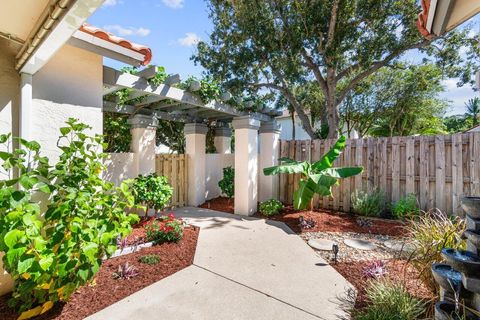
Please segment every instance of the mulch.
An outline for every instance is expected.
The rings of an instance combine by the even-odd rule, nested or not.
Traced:
[[[106,260],[102,265],[92,284],[81,287],[74,293],[66,304],[58,304],[51,310],[45,314],[33,319],[38,320],[54,319],[71,320],[82,319],[166,277],[175,273],[192,264],[194,256],[199,232],[199,228],[187,227],[184,231],[184,237],[177,243],[166,243],[142,249],[134,253]],[[128,280],[114,280],[111,274],[118,270],[119,265],[127,263],[136,267],[139,274],[135,277]],[[7,320],[17,319],[18,315],[6,305],[10,295],[0,297],[0,320]],[[155,254],[160,256],[160,262],[154,266],[138,262],[139,258],[148,254]]]
[[[393,281],[404,285],[406,289],[412,296],[428,301],[436,299],[435,295],[419,278],[419,272],[405,260],[392,259],[386,262],[386,266],[387,274],[383,276]],[[348,262],[344,262],[332,263],[331,265],[357,289],[357,297],[355,305],[355,308],[358,309],[366,306],[368,302],[365,294],[365,290],[368,284],[368,281],[372,279],[367,277],[364,273],[364,269],[373,263],[373,261],[350,261]]]
[[[229,213],[233,214],[234,212],[234,199],[232,199],[225,197],[218,197],[207,201],[201,205],[199,206],[202,208]]]
[[[303,232],[345,232],[366,233],[379,234],[393,236],[406,236],[405,223],[400,221],[374,218],[368,218],[373,224],[369,227],[357,225],[356,220],[361,217],[350,214],[330,210],[320,209],[300,211],[296,210],[291,206],[286,206],[279,215],[274,216],[267,218],[269,219],[283,222],[289,226],[295,233],[299,234]],[[229,213],[234,213],[234,200],[223,197],[219,197],[203,203],[200,207]],[[306,219],[313,219],[316,223],[315,228],[305,229],[299,228],[299,217],[302,216]],[[256,212],[255,217],[267,219],[262,214]]]

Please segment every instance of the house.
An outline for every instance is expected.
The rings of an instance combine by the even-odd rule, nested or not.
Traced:
[[[4,0],[0,16],[0,134],[9,133],[30,140],[36,140],[41,144],[43,154],[54,162],[58,155],[56,144],[60,128],[70,116],[76,118],[92,127],[92,134],[102,134],[103,118],[102,112],[104,91],[103,72],[103,57],[108,57],[135,66],[149,64],[152,54],[149,48],[118,37],[85,23],[86,19],[102,4],[104,0],[34,0]],[[11,289],[11,278],[2,271],[0,259],[0,296]]]
[[[474,126],[474,127],[469,129],[465,131],[465,133],[476,132],[480,132],[480,125],[476,125],[478,126]]]
[[[102,4],[102,0],[81,1],[77,0],[50,1],[46,0],[30,1],[7,0],[2,2],[2,10],[0,22],[0,134],[9,132],[28,140],[36,140],[41,144],[44,154],[54,160],[57,156],[56,142],[58,137],[59,129],[69,117],[74,117],[92,126],[92,133],[102,134],[103,78],[103,57],[109,57],[133,65],[147,65],[151,58],[151,50],[147,47],[135,44],[84,23],[87,18]]]

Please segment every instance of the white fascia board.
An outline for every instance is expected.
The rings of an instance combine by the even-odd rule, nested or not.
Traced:
[[[54,55],[70,38],[93,13],[95,10],[103,4],[104,0],[77,0],[68,11],[61,19],[36,50],[29,58],[20,70],[20,72],[31,74],[34,74],[44,66]]]
[[[431,0],[427,20],[426,28],[429,33],[432,33],[433,20],[434,20],[437,3],[438,0]]]
[[[94,46],[99,48],[104,49],[113,53],[112,55],[108,55],[108,51],[107,53],[94,52],[114,59],[118,59],[115,54],[119,54],[123,56],[129,60],[132,59],[138,62],[137,65],[141,64],[144,61],[145,57],[144,55],[135,51],[105,40],[97,37],[93,35],[87,33],[80,30],[77,30],[71,37],[88,43]]]

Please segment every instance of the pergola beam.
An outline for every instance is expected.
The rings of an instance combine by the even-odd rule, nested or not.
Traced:
[[[173,114],[165,112],[159,111],[154,111],[149,109],[143,108],[138,108],[134,106],[128,105],[117,105],[116,103],[108,101],[103,101],[103,112],[111,112],[125,114],[132,114],[139,113],[152,115],[158,118],[158,119],[178,122],[182,122],[187,123],[197,121],[201,121],[204,120],[184,114]]]
[[[145,105],[165,99],[169,99],[202,108],[217,111],[221,113],[230,115],[235,117],[240,116],[247,115],[247,113],[239,111],[226,104],[220,102],[214,101],[204,104],[199,97],[191,93],[165,84],[161,84],[158,86],[153,86],[148,83],[147,79],[139,76],[121,72],[109,67],[104,66],[103,73],[103,80],[105,85],[121,87],[122,88],[129,88],[146,93],[151,95],[140,105]],[[271,118],[265,114],[254,113],[251,115],[261,121],[269,121]]]

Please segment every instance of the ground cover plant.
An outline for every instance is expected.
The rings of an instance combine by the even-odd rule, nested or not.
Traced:
[[[140,257],[138,261],[142,263],[148,264],[149,265],[154,265],[159,263],[161,259],[160,256],[156,255],[146,255],[141,257]]]
[[[153,221],[145,226],[146,237],[148,241],[152,241],[156,244],[167,242],[177,242],[182,238],[183,234],[183,222],[175,218],[174,214],[170,214],[167,216],[162,216]]]
[[[342,152],[346,145],[346,138],[342,135],[331,148],[319,161],[312,163],[305,161],[301,162],[287,158],[279,158],[280,165],[263,169],[264,175],[272,175],[284,173],[291,174],[301,174],[302,178],[299,182],[298,188],[294,193],[294,207],[297,209],[305,209],[309,204],[311,209],[313,205],[312,201],[315,194],[323,197],[332,195],[332,187],[339,183],[339,179],[346,178],[359,174],[363,171],[363,167],[333,167],[334,162]]]
[[[230,166],[227,167],[223,168],[223,177],[218,183],[218,185],[222,192],[222,194],[226,195],[229,199],[234,197],[234,168]]]
[[[425,303],[421,300],[411,296],[401,284],[385,279],[378,280],[372,280],[367,283],[366,295],[369,303],[367,307],[366,307],[355,315],[355,320],[384,320],[388,319],[407,320],[415,320],[425,313]]]
[[[376,217],[380,217],[384,213],[385,209],[385,193],[381,190],[377,188],[369,192],[362,190],[356,190],[352,195],[352,206],[354,213],[363,216]]]
[[[135,203],[146,207],[145,212],[146,216],[148,212],[148,209],[153,208],[157,212],[164,209],[169,202],[173,193],[173,189],[170,185],[167,177],[159,176],[155,173],[153,173],[145,176],[141,175],[134,179],[132,185],[132,192],[135,198]]]
[[[409,194],[397,201],[392,207],[392,214],[394,218],[399,219],[403,219],[407,218],[409,219],[413,218],[417,216],[421,213],[419,206],[418,201],[415,194]]]
[[[463,220],[457,217],[449,217],[445,214],[439,211],[431,211],[420,217],[416,220],[413,220],[407,228],[412,243],[415,248],[409,259],[413,266],[419,271],[421,279],[434,291],[438,290],[437,286],[430,271],[433,263],[442,261],[441,252],[442,248],[465,249],[466,244],[465,240],[461,238],[465,225]]]
[[[278,214],[283,208],[283,204],[279,201],[275,199],[271,199],[261,203],[259,209],[260,209],[260,213],[268,217],[268,216],[272,216]]]
[[[99,174],[104,168],[103,161],[107,155],[101,152],[103,145],[101,136],[89,137],[85,132],[90,127],[70,118],[61,129],[58,145],[62,152],[55,166],[50,166],[47,158],[41,156],[39,143],[16,139],[22,148],[0,152],[1,165],[9,174],[10,179],[0,181],[0,251],[6,252],[3,258],[4,268],[14,279],[14,289],[9,304],[21,313],[20,318],[28,318],[47,312],[58,301],[67,301],[74,291],[91,280],[99,270],[103,257],[112,255],[117,248],[116,243],[118,236],[125,237],[131,230],[131,224],[139,219],[136,215],[125,215],[125,209],[133,206],[133,198],[126,183],[117,188],[111,183],[103,181]],[[9,135],[0,135],[0,143],[4,150],[10,150],[11,142]],[[18,177],[11,179],[13,170],[18,170]],[[16,183],[20,185],[20,189],[15,188]]]

